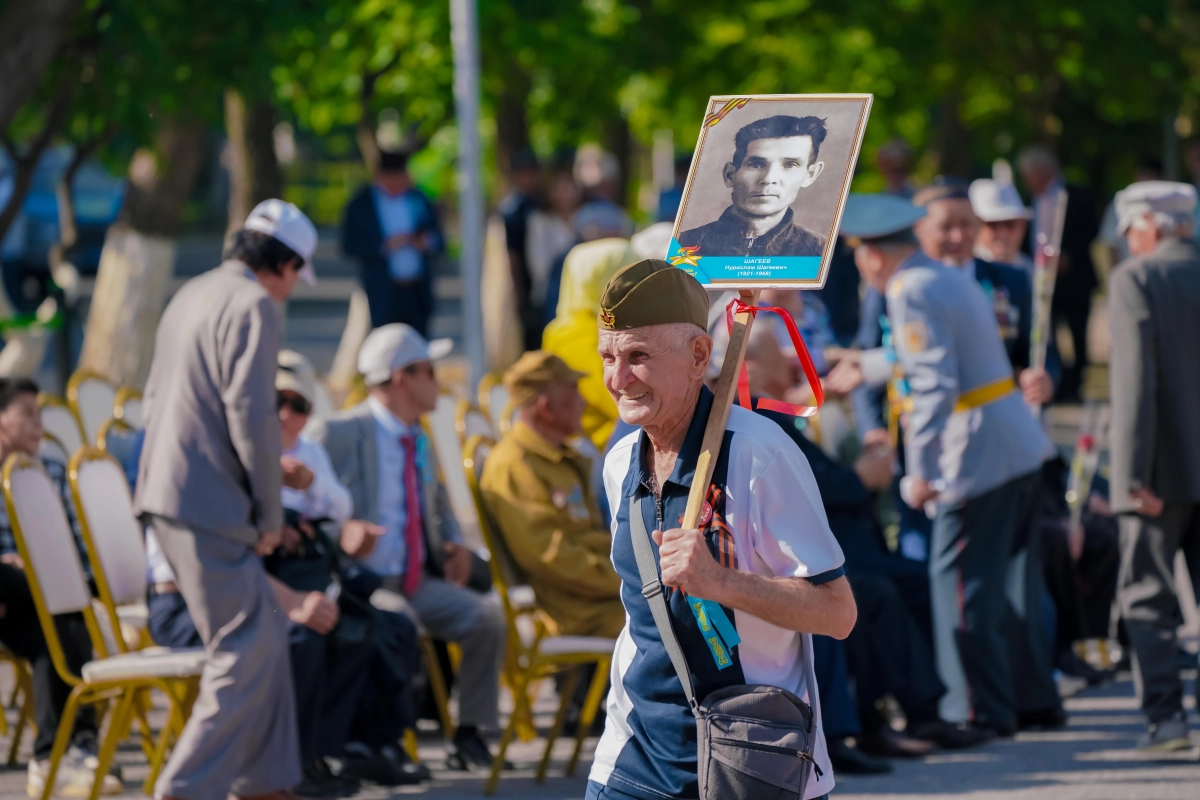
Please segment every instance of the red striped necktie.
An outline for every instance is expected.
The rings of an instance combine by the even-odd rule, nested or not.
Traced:
[[[416,459],[416,437],[411,435],[400,436],[400,443],[404,451],[404,467],[403,478],[405,497],[406,520],[404,530],[404,539],[406,547],[405,569],[403,583],[403,590],[406,595],[411,597],[421,585],[425,557],[423,532],[422,528],[418,471]]]

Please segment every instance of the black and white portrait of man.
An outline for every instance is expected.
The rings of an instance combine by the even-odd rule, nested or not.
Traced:
[[[796,223],[793,207],[801,193],[817,182],[826,165],[818,157],[827,133],[826,120],[816,116],[776,115],[748,122],[737,131],[732,154],[721,171],[724,184],[729,190],[730,203],[716,220],[682,232],[677,238],[681,246],[699,246],[699,253],[726,256],[821,256],[827,238]]]

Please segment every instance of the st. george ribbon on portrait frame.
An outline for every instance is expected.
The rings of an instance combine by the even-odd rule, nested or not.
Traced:
[[[716,288],[820,288],[824,283],[844,204],[849,191],[873,98],[870,94],[716,96],[710,99],[685,187],[668,254],[668,261],[695,276],[702,284]]]

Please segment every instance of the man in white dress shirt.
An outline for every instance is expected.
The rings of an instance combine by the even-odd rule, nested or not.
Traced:
[[[490,767],[492,757],[478,730],[498,729],[498,681],[504,655],[506,624],[499,606],[468,585],[476,558],[464,547],[443,487],[438,480],[429,441],[421,429],[420,416],[435,409],[439,392],[431,361],[449,352],[449,341],[428,342],[409,325],[395,323],[372,330],[361,348],[357,365],[371,391],[367,400],[351,410],[335,415],[313,434],[324,444],[340,481],[351,490],[354,517],[380,525],[384,531],[372,551],[359,560],[384,578],[384,587],[402,595],[433,638],[458,643],[464,655],[458,679],[460,724],[449,746],[450,764],[456,768]],[[343,549],[353,552],[343,539]]]

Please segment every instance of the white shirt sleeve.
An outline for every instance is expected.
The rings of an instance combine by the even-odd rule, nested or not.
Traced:
[[[789,441],[782,447],[752,475],[750,488],[751,504],[749,521],[754,552],[766,565],[774,576],[804,577],[821,582],[835,578],[842,574],[844,557],[838,542],[831,532],[812,470],[799,448]]]
[[[295,509],[311,518],[328,518],[334,521],[339,527],[350,518],[352,511],[352,498],[348,489],[340,483],[327,453],[322,445],[301,437],[295,456],[314,472],[314,481],[305,491],[296,493],[301,495],[300,508]],[[290,507],[287,489],[285,491],[284,503]]]

